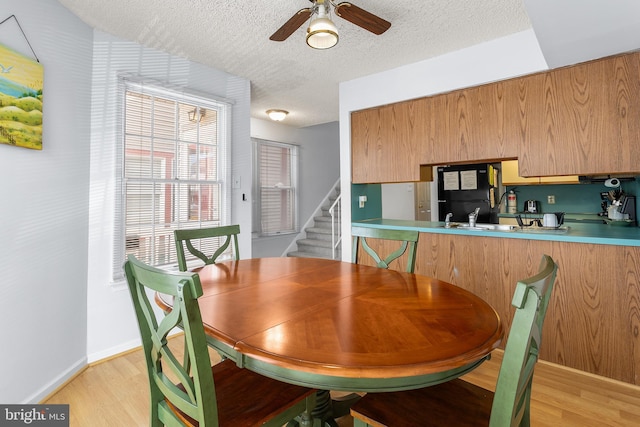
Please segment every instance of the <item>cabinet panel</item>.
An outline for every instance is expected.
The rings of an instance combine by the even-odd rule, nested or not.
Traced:
[[[586,174],[635,173],[640,170],[640,151],[636,149],[640,136],[640,53],[632,53],[576,65],[539,74],[542,79],[532,80],[539,88],[532,90],[537,94],[530,99],[532,105],[542,105],[541,118],[541,125],[530,128],[530,137],[526,138],[523,152],[519,156],[521,173],[530,176],[546,176],[560,174],[582,175]]]
[[[371,109],[353,112],[351,117],[352,183],[370,183],[420,181],[418,138],[424,138],[424,103],[408,101],[402,103],[394,104]]]
[[[579,183],[579,178],[577,175],[565,176],[532,177],[522,177],[519,173],[518,160],[501,161],[502,185],[527,185],[550,184],[568,184]]]
[[[558,274],[544,326],[540,357],[543,360],[640,386],[640,319],[637,314],[640,310],[640,248],[632,247],[537,240],[481,237],[477,236],[430,233],[421,233],[418,244],[415,272],[449,282],[474,293],[492,305],[504,323],[506,335],[513,318],[512,298],[517,281],[535,274],[542,254],[551,255],[559,266]],[[372,247],[385,253],[397,249],[397,245],[384,241],[371,243]],[[392,264],[391,269],[402,271],[406,257],[399,262]],[[369,257],[360,257],[364,264],[376,265]],[[619,260],[615,262],[606,262],[602,260]]]
[[[505,161],[501,162],[501,166],[502,182],[503,185],[532,185],[539,184],[539,177],[533,177],[529,178],[525,177],[520,177],[518,169],[518,160],[512,160],[510,161]]]
[[[511,92],[513,83],[509,82],[500,82],[429,97],[429,111],[431,115],[428,122],[429,139],[428,154],[425,161],[431,164],[438,164],[489,161],[516,156],[520,150],[518,142],[521,132],[519,127],[518,112],[513,109],[513,104],[517,104],[517,94]]]

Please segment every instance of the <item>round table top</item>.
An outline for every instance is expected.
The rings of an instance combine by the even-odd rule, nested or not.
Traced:
[[[199,302],[206,333],[213,340],[237,353],[238,363],[264,374],[291,382],[323,388],[354,390],[379,390],[413,388],[439,382],[456,377],[475,367],[500,344],[504,332],[499,317],[492,307],[474,294],[449,283],[425,276],[331,260],[288,257],[275,258],[261,258],[224,262],[197,269],[204,293]]]

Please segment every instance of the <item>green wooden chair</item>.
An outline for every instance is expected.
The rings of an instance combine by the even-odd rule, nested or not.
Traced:
[[[550,256],[544,255],[537,275],[517,283],[512,303],[516,308],[497,382],[495,393],[459,379],[421,389],[387,393],[369,393],[352,407],[351,412],[354,418],[354,427],[375,426],[482,426],[501,427],[530,425],[530,399],[534,367],[538,358],[543,323],[558,267]]]
[[[352,254],[352,262],[357,264],[360,243],[367,254],[369,254],[380,268],[389,268],[390,263],[401,256],[408,251],[408,256],[406,272],[413,273],[415,268],[417,245],[419,235],[418,231],[386,229],[352,226],[351,233],[353,237]],[[399,249],[389,254],[384,260],[367,242],[368,238],[398,241],[402,242]]]
[[[280,427],[297,417],[293,423],[310,426],[310,413],[315,405],[315,391],[268,378],[239,367],[229,359],[211,366],[204,330],[197,298],[203,295],[199,275],[182,272],[168,272],[145,265],[130,254],[124,267],[140,330],[149,377],[151,405],[150,412],[150,426],[245,426],[264,425]],[[148,296],[148,291],[174,296],[174,309],[158,323]],[[168,345],[167,336],[177,325],[184,329],[185,339],[184,354],[173,351]]]
[[[187,262],[184,249],[185,245],[189,253],[202,260],[206,265],[215,263],[218,257],[227,250],[233,240],[232,252],[233,250],[235,260],[239,260],[238,235],[240,231],[239,225],[230,225],[210,228],[190,229],[180,229],[174,231],[174,237],[178,262],[180,271],[187,271]],[[201,252],[207,248],[215,249],[213,255],[209,256]],[[199,240],[198,249],[192,240]],[[224,243],[219,243],[224,237]]]

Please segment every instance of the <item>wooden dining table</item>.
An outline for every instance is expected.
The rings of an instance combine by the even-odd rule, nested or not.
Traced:
[[[497,312],[479,297],[450,283],[420,275],[326,259],[281,257],[222,262],[194,270],[199,274],[203,289],[199,302],[203,323],[211,346],[240,366],[278,380],[323,390],[377,392],[421,388],[450,380],[471,371],[489,357],[491,352],[501,344],[503,328]],[[156,301],[165,310],[170,310],[172,302],[158,295]]]

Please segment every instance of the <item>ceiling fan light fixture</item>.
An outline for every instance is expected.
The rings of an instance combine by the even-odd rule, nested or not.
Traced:
[[[339,38],[337,28],[329,17],[329,8],[323,1],[319,1],[316,7],[317,17],[313,20],[313,14],[307,32],[306,41],[309,46],[316,49],[329,49],[337,44]]]
[[[271,120],[276,121],[282,121],[289,113],[289,112],[285,110],[275,109],[271,109],[266,111],[267,114]]]

